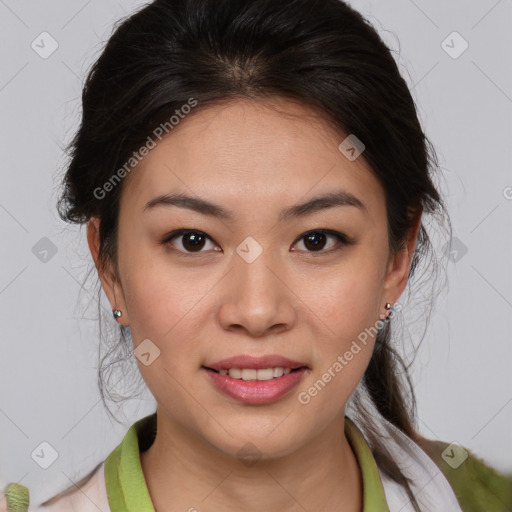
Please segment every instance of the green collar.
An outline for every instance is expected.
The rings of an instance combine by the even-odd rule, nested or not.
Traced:
[[[375,460],[366,440],[361,432],[354,422],[349,418],[345,416],[345,434],[355,454],[356,458],[361,470],[363,482],[363,512],[389,512],[389,509],[380,477]]]
[[[141,467],[139,450],[143,450],[145,445],[150,446],[156,434],[156,412],[137,421],[130,427],[123,440],[111,453],[105,461],[105,479],[108,499],[111,512],[155,512]]]
[[[105,477],[108,499],[111,512],[155,512],[140,463],[140,451],[146,450],[153,442],[156,435],[156,412],[137,421],[130,427],[123,440],[111,453],[105,461]],[[362,472],[364,504],[363,512],[389,512],[383,488],[374,458],[367,443],[360,430],[351,419],[345,416],[345,434],[354,452]]]

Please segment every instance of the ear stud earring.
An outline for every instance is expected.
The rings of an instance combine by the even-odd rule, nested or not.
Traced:
[[[122,314],[121,310],[117,309],[113,309],[112,311],[113,315],[116,320],[122,316]]]
[[[385,313],[380,315],[380,319],[385,321],[389,321],[389,313]],[[390,303],[386,303],[385,306],[385,307],[388,312],[392,309],[392,305]]]

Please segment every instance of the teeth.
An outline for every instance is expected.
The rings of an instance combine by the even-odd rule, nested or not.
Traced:
[[[264,381],[283,376],[291,372],[291,368],[275,367],[277,368],[257,369],[222,369],[218,371],[222,375],[228,375],[233,378],[237,379],[241,379],[245,381],[258,380]]]

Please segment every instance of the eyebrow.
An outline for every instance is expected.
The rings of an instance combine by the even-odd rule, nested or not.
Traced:
[[[364,203],[354,195],[346,191],[340,190],[320,196],[314,198],[308,201],[285,209],[280,212],[279,219],[280,222],[301,217],[323,210],[335,207],[346,206],[356,207],[365,213],[369,213]],[[236,218],[233,212],[221,206],[204,199],[190,196],[182,193],[160,195],[147,202],[143,209],[143,212],[149,211],[158,206],[176,206],[192,210],[204,215],[226,220],[232,221]]]

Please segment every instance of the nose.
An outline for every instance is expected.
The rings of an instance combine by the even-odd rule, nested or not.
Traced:
[[[286,270],[284,263],[272,255],[270,250],[264,250],[261,254],[252,261],[244,259],[235,253],[233,259],[233,267],[226,277],[226,281],[219,311],[219,320],[223,328],[230,331],[243,330],[251,337],[262,337],[269,334],[276,334],[291,329],[296,321],[297,311],[295,306],[297,299],[293,292],[293,277],[290,270]]]

